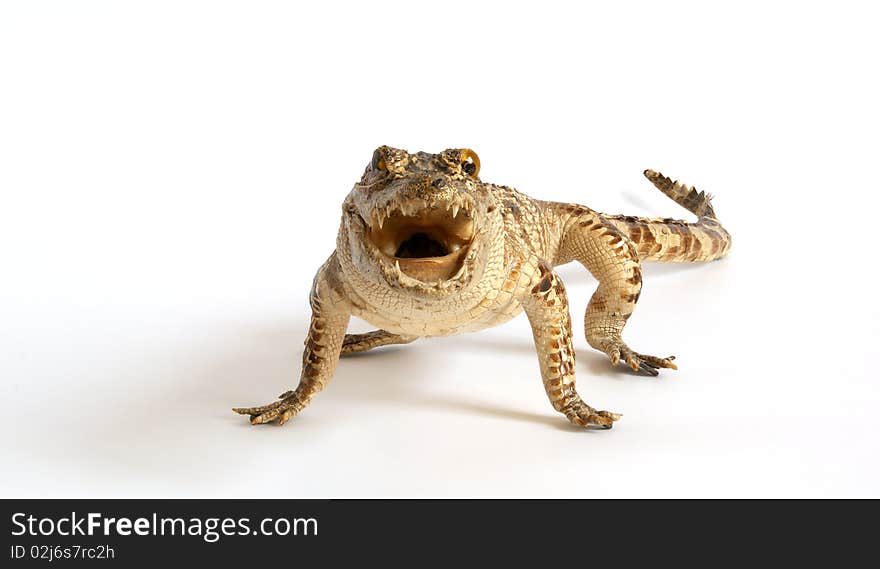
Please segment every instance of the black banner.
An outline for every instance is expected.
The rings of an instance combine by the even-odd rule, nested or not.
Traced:
[[[3,567],[116,565],[123,567],[183,562],[285,566],[300,563],[324,565],[339,561],[401,561],[413,565],[439,561],[456,562],[522,560],[526,556],[569,565],[637,562],[647,554],[657,560],[699,560],[710,566],[721,560],[751,562],[754,555],[788,561],[804,556],[815,562],[825,555],[838,561],[872,543],[874,523],[858,524],[855,519],[871,520],[875,502],[725,501],[368,500],[52,500],[3,500]]]

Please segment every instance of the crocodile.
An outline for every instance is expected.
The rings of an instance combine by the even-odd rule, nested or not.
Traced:
[[[585,331],[588,344],[607,355],[612,365],[624,364],[637,374],[656,375],[661,368],[677,369],[674,356],[659,357],[634,351],[622,339],[623,328],[634,310],[642,288],[641,261],[700,262],[723,258],[731,248],[731,237],[718,221],[709,195],[648,169],[643,174],[664,194],[697,217],[697,221],[604,214],[582,205],[533,199],[512,188],[480,181],[480,159],[472,149],[449,149],[434,155],[382,146],[375,150],[362,176],[344,201],[335,250],[315,275],[309,298],[312,315],[304,350],[299,384],[268,405],[233,409],[236,413],[248,415],[252,424],[285,423],[302,411],[333,376],[340,356],[429,337],[473,332],[502,324],[524,311],[531,326],[545,390],[553,407],[579,427],[610,428],[622,415],[591,407],[577,393],[575,383],[575,353],[566,289],[554,267],[577,260],[599,281],[585,311]],[[379,329],[365,334],[345,334],[351,316],[357,316]]]

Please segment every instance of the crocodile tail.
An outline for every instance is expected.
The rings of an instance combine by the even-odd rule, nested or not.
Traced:
[[[644,175],[660,190],[678,204],[699,218],[697,223],[668,218],[650,218],[602,214],[603,219],[610,223],[634,244],[641,260],[667,262],[699,262],[715,260],[726,255],[731,248],[731,237],[718,220],[711,204],[711,196],[690,186],[682,184],[652,170],[645,170]]]
[[[711,204],[712,196],[702,191],[698,192],[694,187],[683,184],[677,181],[674,181],[658,172],[648,169],[644,171],[645,177],[649,180],[662,192],[678,204],[700,218],[707,217],[713,219],[717,219],[713,208]]]

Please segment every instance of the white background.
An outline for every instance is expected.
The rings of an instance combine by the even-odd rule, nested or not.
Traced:
[[[0,399],[3,405],[0,486],[4,496],[867,496],[880,497],[877,283],[878,133],[877,13],[850,3],[739,3],[720,9],[703,2],[629,4],[432,2],[289,3],[155,2],[4,3],[0,11]],[[604,211],[679,217],[687,214],[651,187],[640,172],[651,167],[716,194],[715,209],[734,237],[732,255],[708,266],[645,266],[645,291],[624,336],[637,351],[678,357],[681,370],[653,378],[632,376],[586,346],[580,322],[595,281],[577,265],[563,267],[576,325],[580,392],[590,404],[625,414],[614,430],[581,432],[552,410],[543,392],[526,318],[480,334],[422,341],[344,360],[327,390],[287,427],[252,427],[230,407],[265,403],[297,383],[312,275],[334,246],[341,202],[380,144],[437,152],[448,147],[471,147],[481,155],[483,180],[510,185],[538,198],[580,202]]]

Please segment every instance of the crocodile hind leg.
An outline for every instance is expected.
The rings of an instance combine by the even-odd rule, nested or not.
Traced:
[[[642,278],[638,253],[632,242],[610,223],[605,221],[595,212],[585,207],[574,207],[567,223],[558,256],[559,263],[577,260],[597,278],[599,285],[589,302],[585,317],[585,332],[588,343],[594,348],[607,354],[614,366],[622,361],[636,372],[656,376],[660,368],[677,369],[672,356],[665,358],[638,353],[630,348],[622,339],[623,328],[634,310],[642,289]]]
[[[534,260],[514,270],[530,278],[520,300],[530,321],[544,386],[551,403],[556,410],[562,412],[573,423],[579,426],[597,425],[606,428],[611,428],[614,421],[620,418],[619,414],[594,409],[583,401],[575,389],[575,353],[572,343],[571,321],[565,288],[558,276],[548,264]],[[521,278],[518,273],[514,278],[509,277],[505,287],[514,288],[508,284]]]
[[[314,396],[323,389],[334,373],[340,356],[342,345],[350,315],[346,302],[333,284],[334,255],[330,260],[320,269],[315,279],[310,299],[312,314],[308,335],[303,353],[301,377],[297,388],[281,394],[277,401],[263,406],[232,409],[236,413],[248,415],[253,425],[277,421],[281,426],[306,407]]]
[[[418,336],[408,336],[396,334],[383,330],[377,330],[361,334],[346,334],[343,341],[341,355],[345,355],[367,351],[381,346],[401,344],[407,344],[416,340]]]

